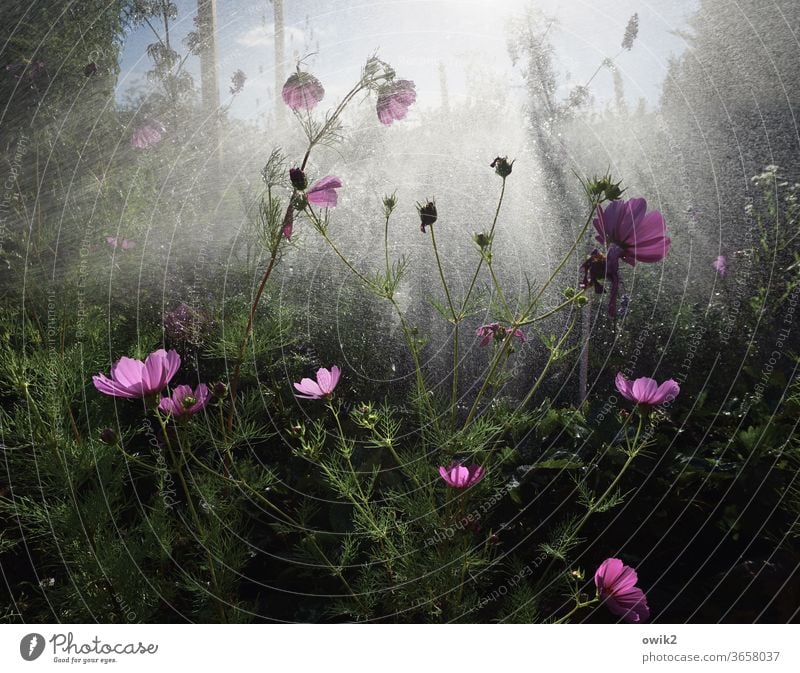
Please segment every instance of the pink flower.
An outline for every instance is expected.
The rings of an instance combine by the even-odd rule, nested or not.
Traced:
[[[330,371],[325,368],[320,368],[317,372],[315,381],[308,378],[304,378],[298,383],[294,383],[294,388],[303,394],[296,394],[296,397],[304,399],[317,399],[330,398],[340,379],[341,371],[338,366],[333,366]]]
[[[160,142],[162,138],[163,128],[158,125],[148,123],[141,127],[135,129],[131,137],[130,142],[131,147],[135,149],[145,149]]]
[[[726,256],[720,255],[712,262],[712,266],[719,276],[723,278],[727,276],[728,272],[727,261]]]
[[[416,100],[415,84],[408,80],[396,80],[386,84],[379,90],[377,102],[377,114],[381,124],[390,125],[395,121],[405,119],[408,109]]]
[[[129,250],[135,247],[136,243],[133,241],[123,238],[107,236],[106,239],[108,245],[114,249],[120,248],[123,250]]]
[[[623,564],[621,560],[614,558],[608,558],[600,565],[595,574],[595,583],[599,597],[612,613],[622,618],[628,623],[638,623],[646,621],[649,617],[650,613],[644,592],[635,586],[638,579],[637,574],[634,569]]]
[[[449,487],[460,489],[468,488],[478,483],[485,475],[484,467],[476,465],[464,466],[459,463],[452,463],[448,469],[441,465],[438,469],[439,473]]]
[[[500,341],[504,340],[512,328],[503,326],[496,322],[479,327],[476,331],[476,336],[483,337],[480,343],[480,347],[485,347],[494,339]],[[525,342],[526,338],[523,332],[519,329],[513,330],[513,336],[520,340],[520,342]]]
[[[645,198],[635,198],[628,200],[618,200],[610,202],[605,210],[599,205],[593,224],[597,232],[596,240],[607,248],[606,255],[596,249],[581,267],[584,271],[583,288],[593,284],[598,293],[604,291],[598,281],[604,278],[611,283],[609,306],[609,315],[617,316],[616,302],[620,285],[619,264],[620,258],[633,267],[636,262],[653,263],[664,259],[672,242],[666,235],[665,220],[659,211],[646,212],[647,204]]]
[[[328,208],[337,206],[338,195],[335,190],[342,187],[342,182],[338,177],[332,176],[326,176],[319,180],[307,190],[306,195],[309,202],[320,207]]]
[[[180,367],[181,359],[177,351],[172,350],[168,352],[163,349],[159,349],[149,355],[144,362],[124,356],[112,366],[110,380],[102,374],[93,376],[93,382],[97,390],[107,395],[132,399],[149,397],[158,393],[166,386]]]
[[[298,69],[297,72],[292,74],[287,80],[282,89],[282,97],[286,105],[294,111],[303,110],[311,110],[321,101],[324,96],[324,89],[318,79],[309,73],[303,72]]]
[[[627,380],[621,372],[616,375],[615,383],[618,390],[625,398],[638,404],[648,406],[657,406],[674,399],[680,393],[680,386],[676,381],[669,379],[660,385],[653,379],[646,377],[639,378],[634,381]]]
[[[205,383],[200,383],[193,392],[190,385],[179,385],[173,391],[171,397],[162,397],[159,403],[159,408],[163,413],[172,415],[177,418],[185,416],[190,416],[195,414],[204,408],[210,400],[210,391]]]
[[[287,240],[290,239],[293,232],[293,214],[294,210],[293,206],[287,209],[282,225],[282,234]]]

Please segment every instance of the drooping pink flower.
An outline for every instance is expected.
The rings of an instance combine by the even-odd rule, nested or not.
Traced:
[[[680,393],[680,385],[671,378],[660,385],[652,378],[642,377],[630,382],[620,371],[615,378],[616,387],[623,397],[638,404],[648,406],[657,406],[674,399]]]
[[[377,106],[377,114],[381,124],[390,125],[395,121],[404,119],[407,115],[408,109],[416,100],[415,83],[409,80],[394,80],[381,87],[378,93]]]
[[[511,328],[503,326],[496,322],[478,327],[476,333],[476,337],[482,337],[480,344],[481,347],[485,347],[494,339],[501,341],[505,339],[509,332],[511,332]],[[518,328],[513,330],[513,336],[517,338],[521,342],[525,342],[526,338],[523,332]]]
[[[727,261],[726,256],[720,255],[712,262],[712,266],[719,276],[723,278],[727,276],[728,272]]]
[[[663,260],[670,249],[671,241],[666,235],[664,216],[658,211],[647,212],[647,204],[645,198],[636,198],[628,200],[618,200],[610,202],[605,209],[599,205],[597,209],[597,217],[592,221],[597,233],[596,240],[607,248],[605,254],[598,250],[593,251],[581,267],[585,273],[581,287],[594,286],[597,292],[602,292],[603,288],[598,281],[605,278],[611,283],[609,303],[609,313],[612,317],[617,315],[617,298],[620,285],[619,264],[620,259],[633,266],[638,262],[653,263]]]
[[[338,195],[335,190],[342,187],[342,183],[339,177],[333,176],[325,176],[317,181],[306,191],[306,195],[308,202],[318,206],[326,208],[335,207],[338,201]]]
[[[449,487],[460,489],[466,489],[478,483],[485,475],[485,470],[482,466],[476,465],[465,466],[459,463],[452,463],[448,469],[441,465],[438,469],[439,473]]]
[[[144,361],[123,357],[112,366],[110,379],[102,374],[93,376],[93,382],[97,390],[107,395],[132,399],[143,398],[158,394],[169,382],[180,367],[181,359],[177,351],[172,350],[168,352],[163,349],[159,349],[149,355]]]
[[[330,371],[325,368],[318,369],[316,376],[316,381],[309,378],[304,378],[298,383],[294,383],[294,387],[302,394],[295,394],[297,398],[308,399],[317,399],[330,398],[340,379],[341,371],[339,367],[334,365]]]
[[[623,618],[628,623],[642,623],[649,618],[650,613],[644,592],[635,586],[638,580],[637,574],[634,569],[623,564],[620,559],[608,558],[600,565],[595,574],[595,583],[599,597],[613,614]]]
[[[135,247],[136,243],[135,242],[125,238],[107,236],[106,241],[111,248],[115,249],[120,248],[123,250],[129,250]]]
[[[282,234],[287,240],[290,239],[293,232],[293,217],[294,209],[293,207],[289,207],[286,212],[284,219],[282,223]]]
[[[282,97],[286,105],[294,111],[303,110],[311,110],[321,101],[324,96],[325,91],[322,85],[318,79],[309,73],[301,71],[299,69],[289,77],[282,88]]]
[[[171,397],[162,397],[159,403],[159,410],[174,417],[179,418],[193,415],[200,411],[206,406],[210,399],[210,391],[205,383],[200,383],[193,392],[191,386],[183,384],[176,387],[173,391]]]
[[[160,142],[162,138],[163,128],[153,123],[148,123],[134,130],[130,140],[131,147],[135,149],[145,149]]]

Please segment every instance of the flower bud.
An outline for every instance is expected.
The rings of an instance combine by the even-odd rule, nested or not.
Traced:
[[[571,570],[570,574],[576,581],[582,582],[585,577],[585,573],[583,569],[580,568]]]
[[[480,233],[474,233],[473,238],[474,242],[482,249],[488,247],[491,243],[491,238],[487,233],[482,232]]]
[[[297,438],[303,437],[305,433],[305,426],[301,423],[293,423],[288,427],[287,431],[290,436]]]
[[[625,190],[620,188],[621,182],[614,183],[609,175],[598,178],[596,177],[587,183],[586,188],[588,195],[599,203],[606,201],[614,201],[619,199]]]
[[[420,217],[421,223],[420,229],[422,233],[426,233],[426,227],[434,224],[437,220],[437,208],[436,210],[435,200],[429,200],[424,205],[417,202],[417,209]]]
[[[308,182],[305,173],[299,168],[294,167],[289,170],[290,180],[292,185],[296,190],[301,191],[305,190],[308,185]]]
[[[501,178],[506,178],[511,174],[514,161],[509,162],[507,157],[499,157],[499,156],[494,159],[490,165]]]
[[[385,216],[388,217],[394,210],[397,204],[398,199],[395,192],[394,194],[384,196],[383,201]]]
[[[100,433],[99,437],[101,442],[107,445],[112,446],[116,444],[118,440],[117,433],[111,428],[104,428]]]
[[[228,392],[228,387],[226,383],[222,381],[215,383],[212,389],[212,397],[218,400],[223,399],[227,396]]]

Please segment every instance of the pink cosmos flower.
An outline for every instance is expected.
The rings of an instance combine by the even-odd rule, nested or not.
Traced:
[[[304,399],[317,399],[330,398],[340,379],[341,371],[338,366],[333,366],[330,371],[325,368],[320,368],[317,372],[315,381],[308,378],[304,378],[298,383],[294,383],[294,388],[303,394],[296,394],[296,397]]]
[[[177,418],[194,415],[205,407],[210,399],[210,391],[205,383],[200,383],[193,392],[190,385],[179,385],[173,391],[171,397],[162,397],[159,403],[159,410],[165,413]]]
[[[726,256],[720,255],[712,262],[712,266],[719,276],[723,278],[727,276],[728,272],[727,261]]]
[[[650,613],[644,592],[635,586],[638,580],[637,574],[634,569],[625,565],[620,559],[608,558],[600,565],[595,574],[595,583],[599,597],[613,614],[623,618],[627,623],[640,623],[646,621],[649,617]]]
[[[326,176],[317,181],[307,190],[306,195],[309,202],[320,207],[328,208],[336,206],[338,201],[338,195],[335,190],[342,187],[342,183],[339,177],[333,176]]]
[[[501,341],[505,339],[512,328],[503,326],[496,322],[479,327],[476,331],[476,336],[481,337],[480,347],[485,347],[494,339]],[[525,342],[526,338],[523,332],[519,329],[513,330],[513,336],[520,340],[520,342]]]
[[[321,101],[324,96],[325,91],[318,79],[309,73],[301,71],[299,69],[289,77],[283,87],[282,92],[282,97],[286,105],[294,111],[303,110],[311,110]]]
[[[111,367],[111,379],[102,374],[93,376],[93,382],[97,390],[107,395],[132,399],[143,398],[158,394],[169,382],[180,367],[181,359],[177,351],[171,350],[167,352],[162,348],[148,355],[144,362],[124,356]]]
[[[135,149],[145,149],[160,142],[162,138],[163,128],[156,124],[148,123],[134,130],[130,140],[131,147]]]
[[[599,205],[597,209],[597,216],[592,222],[597,232],[596,240],[607,248],[605,254],[597,250],[593,251],[582,266],[585,276],[580,286],[585,287],[593,285],[598,293],[603,292],[603,287],[597,282],[605,277],[611,284],[609,307],[609,314],[614,318],[617,314],[616,302],[620,285],[619,264],[620,258],[633,267],[636,262],[653,263],[663,260],[670,249],[671,241],[666,235],[664,216],[658,211],[647,212],[647,204],[645,198],[635,198],[628,200],[618,200],[610,202],[605,209]]]
[[[466,489],[478,483],[485,475],[485,469],[481,466],[475,465],[465,466],[459,463],[452,463],[448,469],[441,465],[438,469],[439,473],[449,487],[460,489]]]
[[[680,385],[675,381],[670,379],[659,385],[654,379],[646,377],[639,378],[634,381],[627,380],[621,372],[616,375],[615,383],[618,390],[625,398],[638,404],[648,406],[657,406],[674,399],[680,393]]]
[[[129,250],[135,247],[136,243],[135,242],[125,238],[107,236],[106,241],[111,248],[115,249],[120,248],[123,250]]]
[[[377,107],[377,114],[381,124],[390,125],[395,121],[405,119],[408,109],[416,100],[415,83],[408,80],[395,80],[384,85],[378,92]]]

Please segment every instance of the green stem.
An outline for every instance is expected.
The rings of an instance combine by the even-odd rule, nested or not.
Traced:
[[[571,611],[553,623],[555,624],[559,624],[563,623],[579,610],[590,606],[595,604],[599,601],[599,597],[594,598],[582,603],[576,599],[576,604]]]
[[[463,302],[461,313],[463,318],[463,313],[466,308],[477,279],[484,260],[484,256],[482,253],[481,256]],[[498,202],[489,235],[490,245],[492,240],[495,229],[498,219],[501,206],[503,202],[506,184],[506,178],[503,176],[500,196]]]
[[[637,445],[643,423],[643,417],[639,416],[639,423],[632,448],[628,443],[628,457],[614,479],[599,498],[589,504],[586,512],[577,525],[573,527],[566,543],[568,545],[577,537],[581,530],[588,520],[602,505],[615,488],[633,461],[638,452]],[[555,561],[553,556],[541,576],[539,581],[536,586],[537,590],[542,581],[546,578]]]
[[[385,216],[384,237],[385,267],[386,267],[386,277],[387,283],[389,283],[391,274],[390,262],[389,258],[388,237],[389,222],[391,213],[390,212]],[[388,293],[388,286],[387,288],[387,295]]]
[[[546,290],[570,258],[584,238],[586,232],[593,219],[598,203],[592,199],[590,211],[585,223],[568,251],[564,256],[559,264],[549,277],[533,300],[531,305],[535,306]]]
[[[432,244],[441,281],[446,297],[451,316],[451,321],[453,324],[453,367],[451,401],[451,421],[455,423],[457,412],[459,369],[459,321],[460,316],[456,314],[455,308],[444,273],[439,254],[435,236],[435,226],[431,225],[430,228]]]
[[[276,233],[274,242],[270,254],[270,260],[258,288],[250,310],[244,336],[238,351],[234,373],[230,382],[230,392],[231,406],[228,417],[227,426],[227,433],[232,432],[236,403],[236,396],[244,353],[251,336],[255,315],[268,280],[275,265],[281,240],[280,234]],[[293,207],[290,201],[287,212]]]
[[[426,388],[416,347],[411,330],[407,323],[400,307],[393,295],[383,292],[381,288],[376,288],[372,281],[356,269],[352,263],[347,259],[327,234],[320,220],[311,208],[304,210],[311,220],[316,229],[333,251],[352,273],[371,290],[378,290],[381,296],[386,297],[394,307],[400,321],[406,341],[414,363],[419,399],[424,401],[429,412],[432,411],[426,392]],[[438,417],[431,412],[428,417],[438,424]]]
[[[493,360],[488,373],[483,382],[474,401],[466,420],[462,428],[462,430],[467,428],[473,419],[483,395],[488,387],[499,365],[510,346],[513,338],[514,326],[508,332],[508,333],[499,350]]]
[[[490,262],[486,262],[489,269],[491,278],[494,286],[500,298],[507,315],[509,317],[513,318],[513,314],[508,303],[504,294],[501,286],[495,274],[493,264]]]
[[[209,549],[206,545],[206,534],[194,505],[190,490],[183,474],[183,463],[177,459],[168,435],[165,421],[157,410],[156,415],[171,459],[180,481],[191,517],[198,534],[200,543],[206,555],[214,589],[214,596],[217,600],[217,605],[220,615],[221,621],[225,622],[225,614],[215,568],[215,561]],[[186,455],[181,451],[182,456]]]
[[[577,294],[558,305],[554,308],[541,315],[535,317],[520,323],[519,326],[526,326],[540,321],[551,316],[560,311],[564,308],[575,302],[577,298],[585,294],[586,289],[582,289]]]

